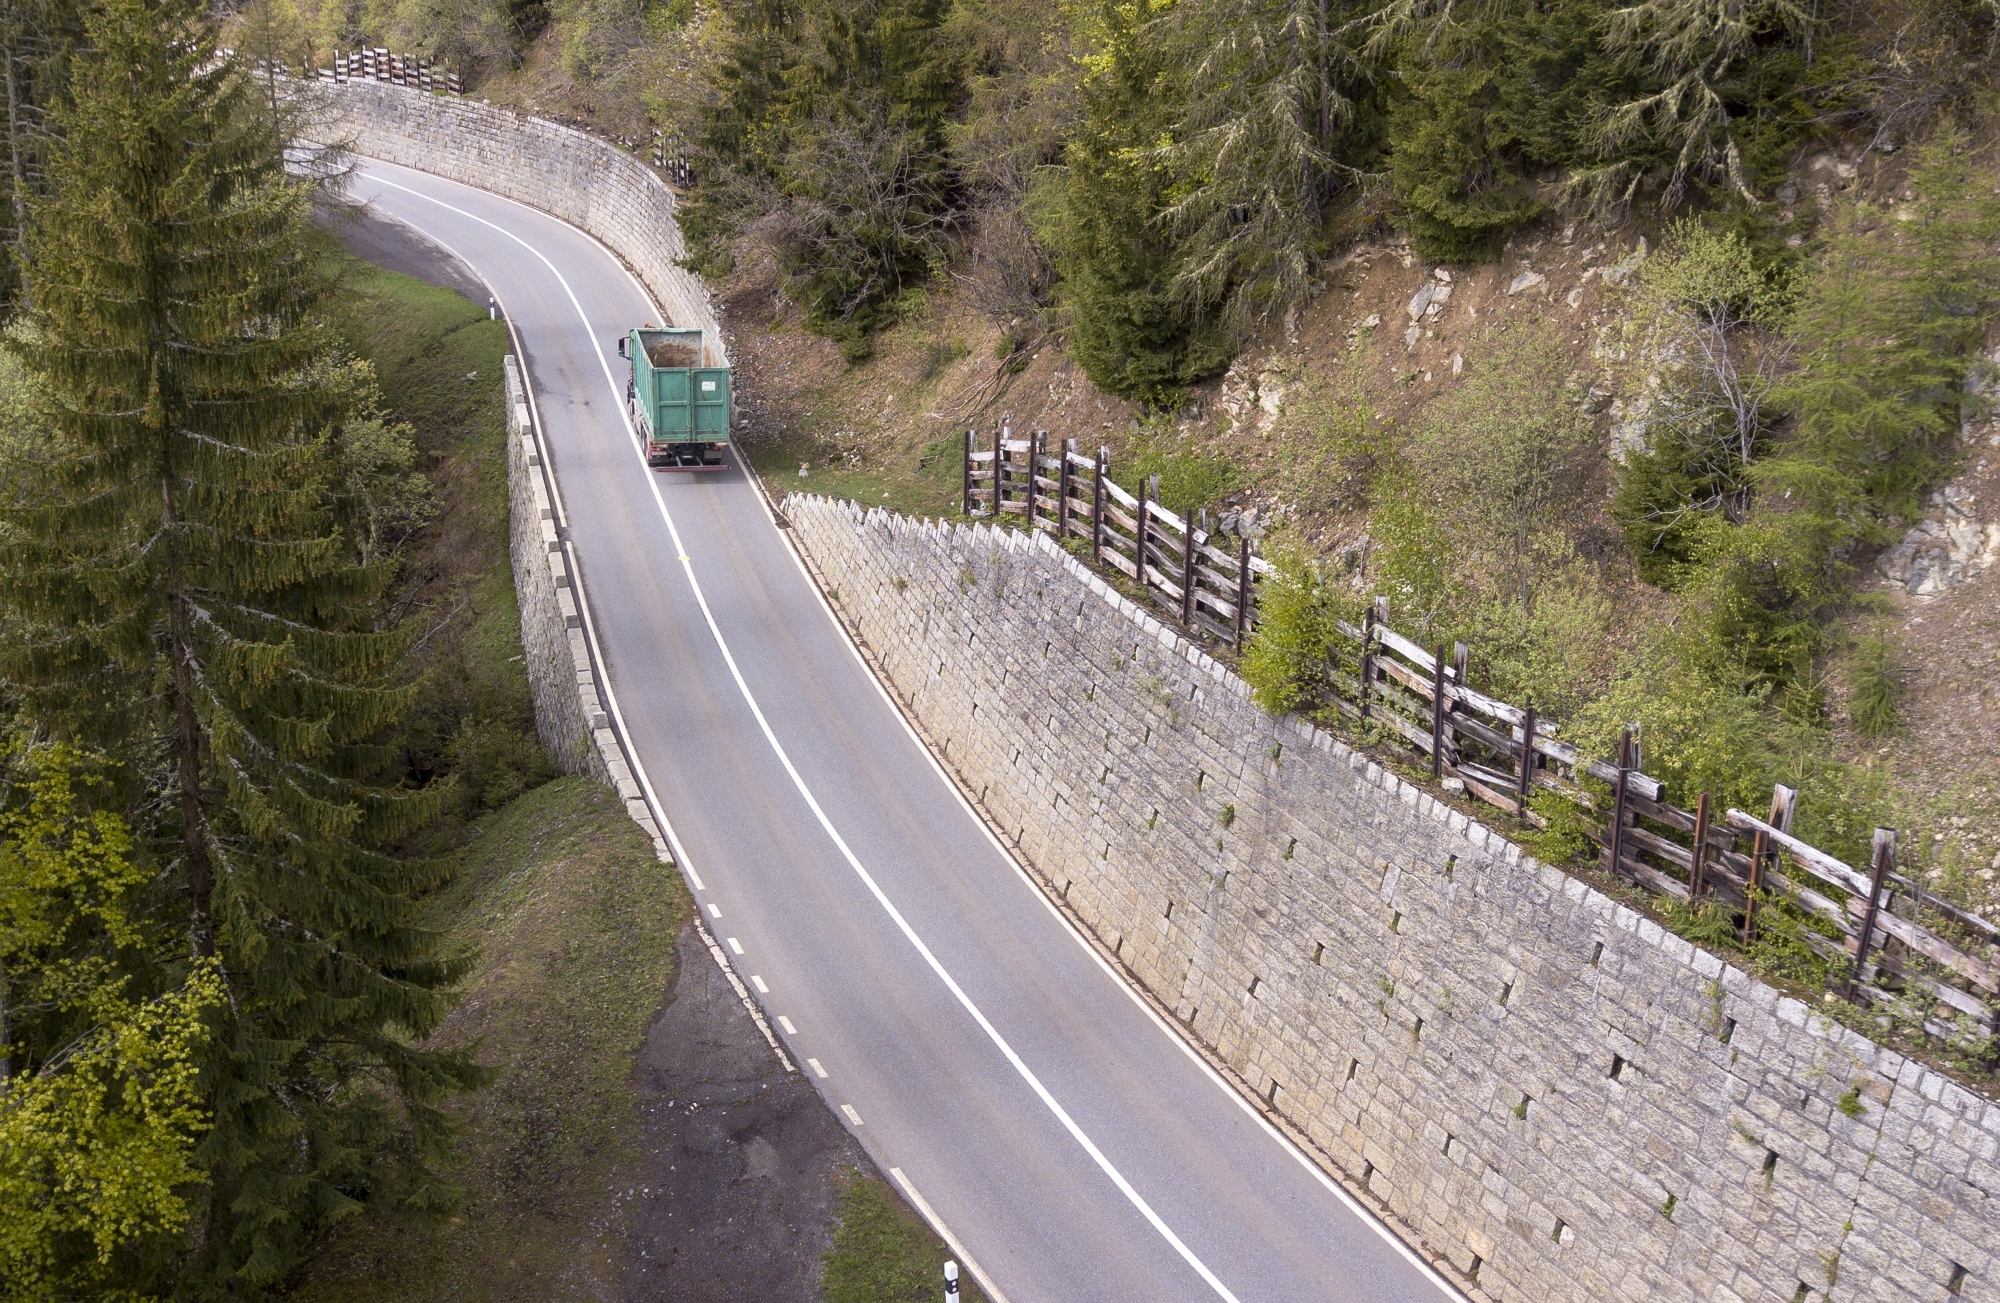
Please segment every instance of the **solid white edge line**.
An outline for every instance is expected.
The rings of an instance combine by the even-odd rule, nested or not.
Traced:
[[[777,526],[773,518],[771,523],[827,617],[847,644],[852,655],[901,723],[907,734],[924,755],[966,812],[1023,883],[1103,972],[1182,1053],[1220,1090],[1227,1096],[1344,1206],[1429,1279],[1432,1284],[1453,1300],[1467,1300],[1468,1296],[1439,1272],[1436,1267],[1387,1224],[1377,1212],[1359,1201],[1339,1182],[1334,1179],[1290,1137],[1273,1125],[1244,1095],[1221,1076],[1199,1051],[1188,1042],[1180,1030],[1160,1015],[1132,985],[1089,941],[1070,918],[1061,911],[1007,849],[995,831],[945,769],[941,760],[922,739],[911,722],[872,669],[814,579],[789,532]],[[656,317],[664,321],[666,316],[638,276],[625,261],[593,234],[521,201],[486,191],[478,192],[563,225],[597,245],[609,260],[621,269]],[[692,878],[696,872],[687,861],[635,752],[628,752],[628,761],[639,775],[660,826],[669,838],[677,861]],[[731,451],[757,499],[764,505],[768,516],[774,512],[776,504],[768,495],[733,440],[730,445]],[[607,673],[603,687],[614,716],[619,714],[611,691]],[[528,386],[527,371],[523,354],[522,372],[524,388]],[[594,632],[586,620],[586,633],[592,636],[593,650],[595,646]],[[620,736],[629,736],[620,717]],[[698,877],[693,877],[697,890],[704,890]],[[552,487],[555,479],[552,472],[549,477]],[[535,400],[530,390],[530,404]],[[510,332],[514,329],[509,316]],[[604,663],[600,654],[598,664]]]
[[[991,1303],[1010,1303],[1007,1298],[990,1279],[900,1168],[891,1167],[888,1172],[902,1188],[907,1197],[952,1252],[959,1263],[971,1274]]]
[[[706,892],[705,886],[656,795],[622,717],[581,584],[581,569],[568,541],[564,542],[565,552],[572,574],[579,576],[577,595],[582,627],[600,672],[600,690],[618,726],[617,731],[629,765],[638,777],[658,826],[667,840],[673,864],[685,874],[696,892]],[[498,292],[473,263],[447,242],[419,225],[388,213],[383,215],[429,239],[481,279],[505,322],[514,345],[522,386],[530,408],[536,442],[546,470],[545,480],[558,523],[566,524],[567,518],[549,451],[541,439],[541,419],[535,390],[515,321]],[[699,937],[787,1074],[798,1071],[718,944],[707,930],[698,907],[693,920]],[[505,229],[429,195],[374,174],[372,181],[438,205],[494,229],[527,247],[525,241]],[[372,163],[395,167],[399,165],[369,158]]]
[[[1032,895],[1054,917],[1098,967],[1197,1068],[1329,1192],[1450,1299],[1466,1301],[1468,1297],[1374,1211],[1359,1201],[1289,1136],[1275,1126],[1246,1096],[1223,1078],[1175,1025],[1168,1020],[1113,966],[1030,875],[947,770],[877,674],[826,597],[789,530],[778,527],[774,518],[773,526],[822,609],[862,669],[953,796]],[[777,503],[767,495],[739,451],[736,460],[769,515],[775,515]]]
[[[1131,1204],[1218,1296],[1232,1303],[1241,1302],[1171,1228],[1095,1144],[958,984],[872,877],[832,823],[775,734],[740,669],[712,613],[643,449],[638,446],[623,394],[600,346],[596,355],[636,455],[647,473],[647,482],[673,542],[684,573],[716,645],[754,719],[797,790],[833,844],[920,956],[1048,1109]],[[534,255],[555,276],[582,322],[588,339],[595,340],[594,328],[567,280],[545,254],[517,234],[444,201],[377,176],[377,182],[422,198],[507,236]]]

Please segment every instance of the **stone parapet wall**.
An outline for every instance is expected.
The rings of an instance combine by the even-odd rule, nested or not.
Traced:
[[[685,251],[677,223],[675,196],[662,180],[636,158],[586,133],[479,101],[438,95],[385,83],[354,81],[339,85],[318,84],[325,95],[324,121],[313,134],[325,140],[345,142],[355,153],[413,168],[508,197],[569,222],[603,242],[635,272],[672,326],[704,328],[718,357],[712,364],[727,365],[726,346],[704,284],[677,264]]]
[[[517,360],[510,354],[504,361],[508,404],[509,538],[524,654],[540,741],[565,773],[594,776],[616,788],[633,819],[650,835],[664,858],[667,846],[624,753],[601,695],[586,626],[588,617],[562,537],[550,473],[535,433],[532,406],[522,385]]]
[[[845,619],[967,787],[1075,915],[1269,1107],[1490,1298],[1513,1300],[2000,1300],[2000,1106],[1858,1035],[1552,867],[1306,723],[1261,712],[1235,675],[1105,584],[1043,535],[932,524],[800,494],[783,511]]]

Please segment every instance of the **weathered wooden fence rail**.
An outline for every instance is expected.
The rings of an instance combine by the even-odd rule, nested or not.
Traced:
[[[1158,476],[1145,480],[1136,496],[1109,477],[1109,451],[1101,447],[1091,457],[1078,452],[1074,438],[1058,443],[1039,431],[1017,439],[1004,428],[983,445],[977,430],[966,432],[962,504],[967,515],[1016,516],[1023,528],[1051,531],[1059,541],[1086,539],[1094,562],[1115,570],[1135,582],[1186,626],[1239,646],[1256,624],[1256,588],[1273,567],[1253,552],[1250,538],[1209,531],[1158,502]]]
[[[464,94],[463,82],[459,74],[430,59],[393,53],[385,48],[365,48],[349,52],[335,51],[333,66],[316,69],[319,79],[340,83],[356,80],[371,80],[403,85],[428,91],[443,91],[455,95]]]
[[[1603,868],[1652,894],[1721,910],[1746,949],[1758,936],[1760,908],[1783,899],[1817,924],[1797,932],[1843,979],[1849,998],[1916,1015],[1933,1036],[2000,1035],[2000,926],[1926,892],[1920,882],[1896,870],[1896,832],[1878,828],[1868,868],[1856,868],[1792,836],[1798,792],[1779,785],[1765,819],[1737,809],[1716,810],[1708,793],[1696,793],[1692,811],[1673,804],[1659,781],[1643,772],[1637,744],[1628,732],[1614,761],[1587,755],[1533,709],[1486,696],[1467,683],[1469,650],[1464,643],[1427,649],[1388,626],[1388,599],[1377,597],[1358,625],[1336,622],[1346,646],[1322,668],[1326,698],[1338,711],[1399,738],[1429,759],[1432,777],[1531,824],[1548,823],[1534,805],[1536,794],[1552,791],[1578,812]],[[1016,518],[1023,528],[1051,531],[1059,541],[1087,540],[1093,560],[1140,585],[1183,624],[1240,646],[1257,622],[1257,589],[1272,569],[1242,537],[1215,536],[1159,504],[1157,476],[1133,493],[1111,479],[1107,449],[1088,456],[1039,432],[1018,439],[1005,429],[985,440],[968,430],[964,450],[963,505],[966,514]],[[1938,1020],[1942,1009],[1961,1020],[1956,1028]]]
[[[1920,882],[1896,870],[1896,832],[1877,829],[1870,866],[1860,870],[1796,838],[1790,831],[1800,794],[1780,785],[1765,819],[1737,809],[1714,810],[1708,793],[1696,793],[1693,811],[1671,804],[1659,781],[1641,772],[1637,747],[1628,732],[1615,763],[1586,756],[1532,709],[1486,697],[1466,684],[1466,645],[1429,651],[1387,627],[1387,599],[1377,598],[1359,628],[1341,621],[1338,631],[1351,642],[1352,670],[1337,661],[1327,672],[1335,707],[1354,718],[1374,721],[1429,757],[1433,776],[1462,783],[1466,792],[1527,822],[1546,824],[1530,803],[1538,791],[1555,791],[1586,815],[1585,830],[1598,846],[1600,865],[1654,895],[1724,907],[1746,948],[1756,938],[1760,905],[1782,898],[1822,925],[1799,934],[1836,971],[1844,969],[1847,995],[1886,1008],[1916,1008],[1930,1033],[1947,1039],[1962,1032],[1936,1020],[1938,1006],[1962,1016],[1983,1034],[2000,1033],[2000,926],[1926,892]]]

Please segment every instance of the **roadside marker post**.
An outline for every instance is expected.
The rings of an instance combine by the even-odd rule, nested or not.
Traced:
[[[946,1303],[957,1303],[960,1297],[959,1284],[959,1268],[955,1261],[947,1260],[944,1265],[945,1291]]]

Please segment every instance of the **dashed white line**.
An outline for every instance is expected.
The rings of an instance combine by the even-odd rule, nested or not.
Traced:
[[[829,1075],[817,1059],[809,1058],[805,1060],[818,1077],[824,1079]]]
[[[711,903],[707,907],[711,918],[719,919],[721,912],[718,905]]]
[[[846,1104],[842,1104],[841,1109],[853,1125],[857,1127],[864,1125],[859,1115],[851,1105]]]
[[[783,1015],[779,1015],[777,1020],[780,1025],[787,1035],[796,1035],[796,1029],[787,1017]]]
[[[1151,1206],[1085,1132],[946,969],[867,870],[830,819],[783,747],[744,677],[705,597],[656,479],[648,473],[649,488],[673,542],[694,599],[737,688],[773,752],[826,835],[922,959],[1033,1092],[1123,1196],[1225,1303],[1239,1303],[1236,1297]],[[488,227],[518,243],[541,261],[562,287],[587,331],[595,330],[569,282],[543,252],[515,233],[437,198],[378,177],[380,183],[409,193]],[[602,350],[597,358],[635,452],[644,460],[630,417],[622,407],[622,390]],[[841,1106],[856,1126],[862,1125],[850,1105]],[[732,936],[728,941],[735,954],[744,954],[741,944]]]
[[[750,980],[760,994],[769,994],[769,989],[765,982],[760,976],[754,974],[750,976]]]

